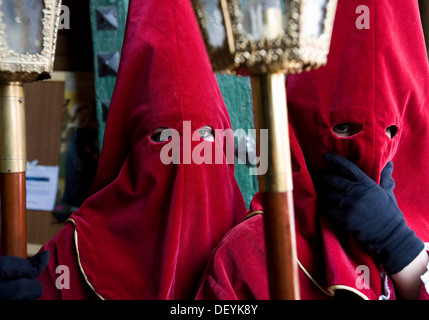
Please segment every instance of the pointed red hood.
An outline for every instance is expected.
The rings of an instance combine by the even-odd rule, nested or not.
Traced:
[[[429,179],[429,110],[428,100],[429,77],[428,62],[417,2],[378,0],[357,1],[353,0],[339,0],[330,52],[327,65],[321,69],[287,76],[287,93],[291,127],[291,144],[294,175],[294,198],[297,234],[298,257],[302,268],[311,279],[327,292],[344,289],[375,300],[382,294],[383,285],[380,279],[379,265],[372,257],[370,252],[350,236],[332,226],[316,208],[316,194],[308,171],[323,169],[326,165],[321,156],[327,152],[335,152],[352,161],[378,183],[381,172],[387,162],[393,160],[394,164],[395,193],[400,207],[409,225],[423,241],[429,241],[429,188],[424,187]],[[338,137],[333,130],[334,126],[345,123],[358,124],[354,128],[356,134],[348,137]],[[355,281],[362,271],[359,266],[367,266],[370,273],[370,289]],[[392,138],[386,136],[386,129],[393,125],[397,130]],[[251,210],[261,210],[257,196],[253,202]],[[369,22],[369,29],[360,29],[360,22]]]
[[[79,263],[87,281],[97,294],[106,299],[187,299],[193,295],[210,252],[227,230],[243,219],[247,210],[233,174],[233,164],[227,164],[222,143],[202,140],[189,142],[190,136],[184,129],[184,121],[189,121],[192,133],[205,125],[220,130],[231,129],[230,121],[207,56],[190,2],[186,0],[131,0],[120,66],[106,126],[103,148],[93,187],[93,194],[71,218],[75,225],[75,234]],[[191,148],[204,143],[221,154],[222,164],[183,164],[184,157],[190,157],[183,148],[188,143]],[[159,127],[171,128],[180,134],[180,138],[155,144],[150,138],[153,130]],[[180,163],[163,164],[160,153],[168,145],[180,149]]]

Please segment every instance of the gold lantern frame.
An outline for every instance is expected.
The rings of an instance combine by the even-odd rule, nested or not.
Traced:
[[[31,82],[37,80],[50,79],[50,73],[52,73],[56,47],[57,34],[59,26],[59,18],[61,11],[61,0],[43,0],[44,5],[42,22],[42,33],[43,39],[41,52],[32,54],[28,53],[17,53],[7,45],[6,25],[3,21],[2,14],[0,11],[0,81],[14,81]],[[0,0],[0,9],[4,1]]]
[[[192,0],[194,8],[214,71],[230,73],[232,69],[237,71],[248,70],[251,74],[283,71],[289,73],[296,73],[318,68],[326,64],[331,40],[332,30],[338,0],[328,0],[325,8],[322,31],[317,37],[303,35],[300,31],[304,22],[301,18],[303,7],[312,0],[284,0],[288,8],[287,13],[287,23],[282,33],[274,39],[263,38],[255,40],[250,38],[243,28],[243,18],[239,0],[219,0],[219,9],[223,14],[226,36],[223,45],[219,47],[214,47],[210,45],[205,14],[198,0]]]

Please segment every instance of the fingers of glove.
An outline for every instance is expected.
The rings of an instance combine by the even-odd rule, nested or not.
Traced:
[[[317,191],[318,198],[318,202],[321,207],[325,212],[329,213],[329,216],[336,216],[336,213],[340,211],[344,197],[344,192],[337,189],[337,188],[323,182],[319,183],[319,187]]]
[[[395,186],[395,182],[393,178],[392,179],[393,166],[393,162],[389,161],[386,165],[384,169],[382,170],[380,180],[380,186],[385,190],[393,193],[393,190]]]
[[[324,172],[317,172],[312,175],[313,182],[316,190],[317,191],[318,201],[320,205],[325,208],[338,208],[344,196],[344,190],[346,183],[347,179],[339,177],[330,178],[334,175]],[[337,178],[338,178],[339,182],[336,182]]]
[[[27,279],[23,278],[23,279],[3,281],[0,281],[0,300],[35,300],[40,298],[43,290],[40,282],[36,280],[32,279]]]
[[[30,263],[33,267],[33,278],[35,278],[39,276],[48,264],[50,254],[49,251],[44,251],[37,253],[35,256],[30,259]]]
[[[13,256],[2,256],[0,259],[0,280],[6,280],[22,278],[34,278],[34,272],[32,264],[28,260],[21,258]]]
[[[337,175],[335,174],[327,173],[323,173],[318,176],[318,178],[322,181],[318,184],[321,191],[321,192],[325,193],[333,189],[333,191],[338,191],[345,192],[350,185],[354,183],[350,181],[350,180],[342,176]]]
[[[332,153],[327,153],[323,155],[324,160],[327,161],[334,170],[339,173],[346,178],[354,182],[358,181],[361,177],[362,178],[367,176],[354,164],[350,161],[344,158],[339,155]]]

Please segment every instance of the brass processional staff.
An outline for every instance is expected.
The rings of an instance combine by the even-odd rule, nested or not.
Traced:
[[[300,300],[295,233],[294,213],[292,192],[293,188],[288,129],[285,75],[315,68],[326,64],[336,9],[337,0],[192,0],[194,8],[214,71],[250,75],[251,79],[257,146],[266,142],[261,137],[261,132],[268,132],[268,154],[259,154],[259,157],[267,157],[268,171],[258,175],[259,188],[263,196],[264,220],[270,298],[281,300]]]
[[[27,258],[26,225],[26,191],[25,184],[26,158],[25,101],[23,83],[49,78],[53,68],[56,40],[61,10],[61,0],[0,0],[0,174],[1,206],[1,255],[12,255]]]

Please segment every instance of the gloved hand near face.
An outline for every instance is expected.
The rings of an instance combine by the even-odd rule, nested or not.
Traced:
[[[393,163],[389,162],[381,173],[380,186],[350,161],[331,153],[326,153],[323,158],[330,164],[330,169],[313,177],[314,179],[323,213],[342,228],[352,234],[364,245],[373,250],[388,273],[394,274],[400,271],[412,261],[424,249],[424,244],[406,224],[402,213],[397,204],[393,191],[395,184],[391,175],[393,170]]]
[[[37,254],[29,260],[13,256],[4,256],[0,257],[0,300],[36,300],[40,298],[42,294],[42,285],[37,279],[37,278],[47,265],[49,258],[49,251],[45,251]]]

